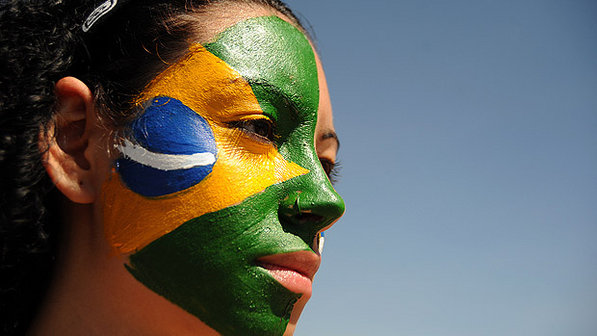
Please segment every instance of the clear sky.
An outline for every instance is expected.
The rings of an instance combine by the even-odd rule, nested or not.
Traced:
[[[515,336],[591,336],[597,334],[597,0],[372,0],[368,1],[290,0],[290,6],[309,20],[315,31],[328,78],[334,107],[336,126],[342,142],[340,158],[343,167],[337,188],[348,203],[345,217],[327,233],[323,265],[317,277],[313,297],[300,322],[296,335]]]

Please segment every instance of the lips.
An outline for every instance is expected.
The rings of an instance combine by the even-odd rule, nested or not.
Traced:
[[[321,258],[315,253],[308,251],[299,251],[287,253],[264,256],[257,259],[257,264],[269,272],[272,277],[289,290],[295,293],[299,293],[310,296],[312,289],[312,280],[320,265]]]

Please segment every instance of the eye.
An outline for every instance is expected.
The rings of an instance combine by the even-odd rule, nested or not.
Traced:
[[[275,138],[275,132],[273,123],[268,119],[261,118],[261,119],[234,121],[229,123],[229,126],[240,129],[249,135],[255,137],[257,141],[266,142],[274,142]]]
[[[324,158],[320,158],[320,161],[323,168],[331,183],[334,184],[338,181],[340,166],[340,162],[333,162],[332,160]]]

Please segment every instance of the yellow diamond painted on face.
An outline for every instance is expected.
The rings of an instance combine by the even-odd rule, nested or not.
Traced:
[[[204,118],[212,128],[217,147],[218,157],[211,173],[199,183],[185,190],[160,197],[145,197],[130,190],[122,181],[118,172],[114,170],[102,189],[104,207],[103,212],[106,237],[117,253],[126,254],[140,249],[189,220],[239,203],[248,197],[262,191],[267,187],[307,173],[306,169],[284,159],[273,145],[256,141],[239,129],[228,126],[230,122],[263,117],[263,112],[250,86],[240,74],[200,45],[195,43],[190,49],[186,57],[168,68],[151,82],[135,103],[140,107],[153,98],[163,96],[175,98]]]

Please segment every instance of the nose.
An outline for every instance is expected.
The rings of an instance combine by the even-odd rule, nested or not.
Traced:
[[[330,182],[321,170],[317,170],[296,178],[293,190],[289,192],[279,205],[279,219],[285,231],[290,232],[299,236],[311,247],[318,232],[331,225],[342,216],[345,210],[345,205],[343,200],[332,186]]]

